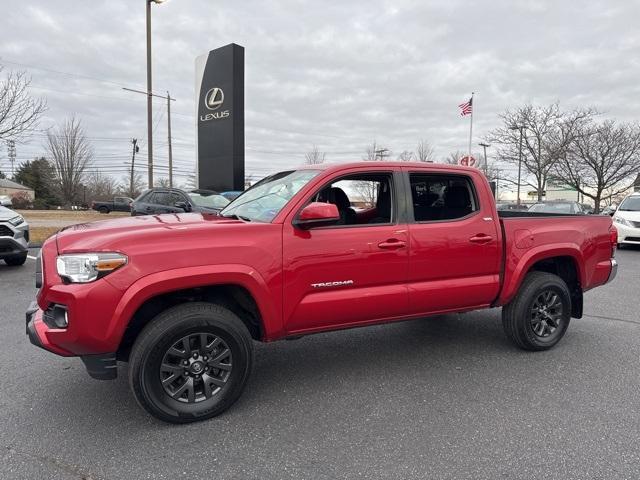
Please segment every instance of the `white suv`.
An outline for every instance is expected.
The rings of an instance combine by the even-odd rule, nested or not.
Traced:
[[[612,218],[618,231],[618,245],[627,244],[631,244],[640,245],[640,192],[634,192],[623,200]]]
[[[16,266],[24,264],[27,257],[29,237],[29,226],[22,216],[10,209],[0,206],[0,259],[3,259],[9,266]]]

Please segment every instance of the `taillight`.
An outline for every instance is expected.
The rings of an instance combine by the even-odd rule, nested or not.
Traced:
[[[610,234],[610,238],[611,248],[612,250],[611,257],[614,257],[616,251],[618,240],[618,233],[616,227],[612,225],[609,232]]]

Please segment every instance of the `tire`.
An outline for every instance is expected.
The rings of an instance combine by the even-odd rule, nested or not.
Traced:
[[[27,257],[27,253],[23,253],[25,254],[16,255],[4,258],[5,263],[10,266],[18,266],[23,265],[26,261]]]
[[[251,370],[253,361],[253,348],[251,336],[242,321],[231,311],[219,305],[200,302],[177,305],[158,314],[140,333],[133,346],[129,361],[129,385],[138,403],[152,415],[163,421],[171,423],[188,423],[207,419],[219,415],[231,406],[241,395]],[[214,383],[205,384],[205,377]],[[187,345],[182,341],[187,337]],[[212,365],[222,367],[217,370]]]
[[[506,336],[520,348],[532,351],[538,351],[550,349],[559,342],[564,335],[569,325],[571,314],[571,299],[569,290],[565,282],[559,277],[553,274],[544,272],[531,272],[525,278],[515,298],[502,309],[502,321]],[[546,300],[550,303],[556,296],[558,300],[552,302],[558,306],[550,309],[549,305],[540,310]]]
[[[98,212],[102,214],[106,214],[110,213],[108,207],[102,206],[97,208]]]

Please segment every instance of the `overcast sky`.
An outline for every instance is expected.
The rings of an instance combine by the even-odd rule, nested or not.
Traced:
[[[403,150],[413,150],[421,138],[433,143],[439,158],[468,146],[468,117],[460,117],[458,106],[475,91],[474,146],[491,129],[498,125],[498,114],[506,108],[529,102],[546,104],[557,100],[566,108],[590,104],[609,116],[628,121],[637,121],[640,95],[640,2],[636,0],[583,2],[498,0],[485,1],[423,0],[317,2],[285,0],[240,1],[218,0],[172,0],[153,7],[154,92],[170,91],[177,100],[172,106],[174,157],[179,176],[195,171],[194,58],[232,41],[245,47],[246,157],[247,173],[259,176],[304,162],[304,153],[314,144],[327,153],[327,161],[342,162],[361,159],[367,145],[373,141],[394,151],[394,158]],[[141,163],[146,160],[146,101],[144,95],[126,92],[121,87],[145,89],[145,16],[143,0],[103,1],[0,0],[0,62],[6,69],[27,70],[32,77],[32,94],[46,97],[49,108],[39,127],[46,130],[74,113],[82,121],[95,149],[95,166],[120,178],[130,158],[130,137],[137,137],[142,144]],[[167,165],[166,112],[161,100],[155,103],[154,151],[158,165]],[[28,160],[43,152],[43,134],[18,147],[18,160]],[[0,170],[8,171],[5,145],[0,146]]]

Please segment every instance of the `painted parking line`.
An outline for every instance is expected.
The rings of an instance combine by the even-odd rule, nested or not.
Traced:
[[[27,254],[27,258],[34,260],[37,260],[37,257],[32,256],[28,255]]]

